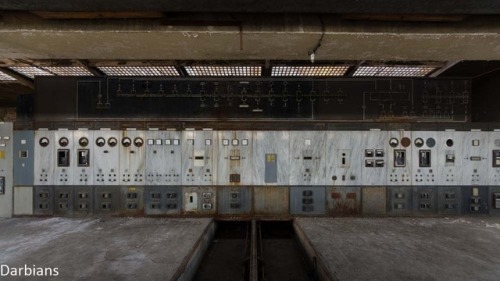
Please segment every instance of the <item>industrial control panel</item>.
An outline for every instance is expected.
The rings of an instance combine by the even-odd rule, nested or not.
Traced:
[[[217,182],[218,185],[251,185],[253,176],[252,157],[253,140],[251,131],[218,131],[218,137]]]
[[[12,163],[13,155],[13,124],[5,122],[0,122],[0,217],[11,217],[12,213],[13,191],[13,161]]]
[[[290,139],[290,132],[286,131],[255,131],[253,134],[254,143],[253,148],[253,185],[289,185],[290,169],[289,165],[290,161],[289,143]]]
[[[214,185],[217,181],[216,160],[215,156],[217,155],[217,133],[211,130],[204,130],[200,131],[184,131],[182,135],[182,181],[183,185]]]
[[[329,153],[324,153],[326,148],[327,149],[332,146],[326,146],[327,139],[324,131],[301,131],[299,132],[290,132],[290,170],[290,180],[289,184],[294,185],[325,185],[325,164],[327,160],[327,156],[333,156]]]

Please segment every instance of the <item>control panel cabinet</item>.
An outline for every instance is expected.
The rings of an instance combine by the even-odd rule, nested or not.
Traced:
[[[363,160],[368,160],[368,168],[375,168],[375,164],[376,160],[380,161],[384,161],[384,152],[380,149],[371,148],[366,150],[361,149],[363,141],[363,132],[357,131],[336,131],[336,132],[326,132],[326,146],[323,154],[327,157],[326,172],[326,182],[336,186],[359,186],[362,182],[362,170]]]
[[[12,163],[13,155],[13,124],[5,122],[0,122],[0,217],[11,217],[12,213],[13,191],[13,161]]]
[[[145,161],[146,157],[145,152],[145,145],[144,131],[126,130],[121,132],[119,147],[119,152],[120,154],[119,159],[120,163],[119,168],[120,185],[145,185]]]
[[[210,130],[208,131],[184,131],[182,135],[182,181],[183,185],[212,185],[216,183],[216,178],[217,176],[215,155],[217,155],[217,133]]]
[[[481,185],[485,185],[489,182],[488,167],[492,164],[491,160],[492,156],[490,151],[488,133],[479,131],[474,131],[464,132],[463,138],[461,139],[462,145],[462,149],[461,153],[463,157],[461,177],[460,185],[470,185],[474,186]]]
[[[74,130],[73,137],[74,139],[72,153],[74,154],[71,160],[73,167],[73,185],[90,186],[94,184],[93,161],[95,160],[93,157],[94,140],[93,136],[95,131],[84,129]]]
[[[437,178],[438,170],[438,150],[445,149],[445,145],[439,141],[435,132],[415,131],[411,133],[413,139],[411,144],[412,150],[412,159],[413,185],[420,186],[436,185],[438,180]]]
[[[455,186],[461,184],[463,169],[463,164],[464,158],[462,146],[464,137],[464,132],[460,132],[449,130],[436,132],[438,142],[437,147],[437,169],[438,173],[436,177],[438,186]]]
[[[253,134],[253,181],[254,185],[288,185],[290,176],[290,158],[289,150],[290,132],[286,131],[255,131]]]
[[[217,180],[218,185],[251,185],[252,183],[253,172],[252,159],[252,133],[249,131],[218,131],[218,164],[217,169],[218,173]]]
[[[388,131],[388,140],[386,144],[386,148],[388,156],[387,175],[387,185],[395,185],[399,186],[404,185],[412,185],[412,136],[411,132],[401,130],[399,131]]]
[[[93,156],[93,163],[94,183],[96,186],[105,185],[119,185],[120,161],[120,153],[119,149],[121,131],[102,130],[94,131]],[[100,187],[96,187],[96,193],[98,188]]]
[[[324,131],[292,131],[290,134],[290,170],[290,185],[325,185],[326,183],[325,168],[327,160],[327,156],[332,156],[327,151],[325,154],[325,149],[331,148],[331,146],[326,146],[327,139]]]
[[[54,170],[56,162],[55,155],[56,157],[55,143],[56,141],[54,132],[52,131],[40,129],[40,130],[35,131],[35,154],[34,171],[35,185],[50,186],[54,185]]]
[[[146,185],[180,185],[181,183],[181,133],[173,131],[148,131],[146,134]]]
[[[54,135],[55,156],[54,171],[54,185],[58,185],[71,186],[73,183],[73,166],[72,159],[76,156],[73,150],[74,145],[73,136],[73,130],[59,129],[61,130],[53,131]]]
[[[362,185],[367,186],[376,186],[385,185],[387,180],[388,163],[387,158],[391,157],[388,153],[387,147],[388,139],[387,132],[378,130],[371,130],[360,133],[363,139],[361,149],[363,154],[360,160],[362,164],[361,170],[362,172]]]

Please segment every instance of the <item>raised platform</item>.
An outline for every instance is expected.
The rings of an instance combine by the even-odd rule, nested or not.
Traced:
[[[37,218],[0,219],[0,264],[15,268],[29,266],[58,268],[58,280],[190,280],[195,272],[193,267],[201,259],[213,236],[215,228],[213,221],[207,218],[193,219],[108,218],[104,219]],[[35,276],[12,278],[16,280],[38,280]]]
[[[500,243],[500,218],[482,217],[455,217],[453,218],[299,218],[295,220],[295,227],[302,236],[308,240],[317,258],[318,267],[324,266],[325,272],[336,280],[493,280],[498,280],[500,275],[500,255],[497,247]]]

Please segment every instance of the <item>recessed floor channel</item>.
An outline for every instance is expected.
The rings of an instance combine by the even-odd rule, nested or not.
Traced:
[[[292,222],[288,221],[261,221],[257,222],[243,221],[219,221],[214,239],[202,262],[194,280],[199,281],[239,280],[246,281],[301,281],[316,280],[313,272],[303,256],[300,246],[295,238]]]

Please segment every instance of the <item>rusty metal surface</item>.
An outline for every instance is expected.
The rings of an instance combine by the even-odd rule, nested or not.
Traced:
[[[355,216],[361,213],[361,187],[328,187],[326,190],[326,198],[328,206],[328,210],[327,213],[331,216]]]
[[[386,215],[386,187],[362,187],[362,215]]]
[[[254,212],[256,216],[289,216],[289,188],[280,186],[267,186],[265,187],[254,187]]]

